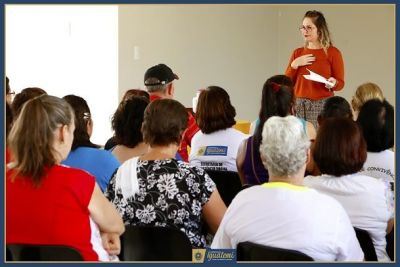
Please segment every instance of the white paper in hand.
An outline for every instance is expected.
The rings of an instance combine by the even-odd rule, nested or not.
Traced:
[[[310,74],[308,75],[303,75],[305,79],[306,79],[322,83],[326,84],[332,87],[334,86],[334,83],[328,81],[327,79],[320,75],[316,73],[311,71],[307,68]]]

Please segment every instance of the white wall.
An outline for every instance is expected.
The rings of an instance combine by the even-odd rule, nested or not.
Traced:
[[[38,86],[57,96],[73,93],[84,97],[91,107],[95,122],[93,141],[102,143],[111,135],[109,119],[118,104],[118,98],[129,88],[143,87],[143,75],[147,68],[161,62],[170,66],[181,78],[176,84],[176,98],[189,107],[197,89],[210,85],[218,85],[228,90],[238,114],[237,119],[253,120],[259,111],[262,85],[268,77],[284,72],[293,48],[303,45],[298,29],[305,11],[315,9],[322,11],[326,16],[335,44],[344,55],[346,86],[340,94],[349,100],[358,85],[369,80],[380,85],[389,101],[395,103],[395,5],[348,4],[344,5],[305,5],[301,4],[275,5],[268,4],[246,5],[215,4],[119,5],[18,5],[7,4],[5,9],[6,21],[6,73],[10,79],[12,89],[18,92],[27,86]]]
[[[191,106],[191,100],[197,89],[209,85],[218,85],[228,90],[238,114],[237,118],[252,120],[258,113],[263,82],[272,75],[283,73],[287,67],[289,57],[293,49],[303,45],[302,39],[298,30],[304,14],[307,10],[316,9],[324,12],[333,36],[334,44],[341,50],[344,57],[346,86],[339,94],[350,100],[357,86],[366,81],[376,82],[380,86],[391,103],[395,104],[395,5],[299,5],[274,5],[268,4],[246,5],[192,5],[170,4],[166,5],[119,5],[119,85],[120,97],[127,88],[143,87],[143,75],[147,68],[158,63],[167,63],[181,78],[176,84],[176,98],[187,106]],[[139,52],[135,60],[134,49],[135,45]]]

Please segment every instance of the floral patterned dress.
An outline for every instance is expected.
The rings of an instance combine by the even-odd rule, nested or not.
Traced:
[[[111,179],[105,194],[108,199],[114,204],[121,215],[126,225],[143,225],[169,227],[174,227],[179,229],[185,233],[190,240],[193,247],[205,247],[206,243],[205,237],[202,232],[202,222],[201,217],[202,207],[206,204],[216,187],[214,183],[204,170],[184,162],[173,159],[166,160],[139,160],[137,163],[137,176],[139,187],[139,192],[134,196],[125,200],[120,189],[116,190],[116,173]]]

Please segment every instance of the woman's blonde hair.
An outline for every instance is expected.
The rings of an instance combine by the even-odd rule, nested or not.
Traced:
[[[362,105],[367,101],[371,99],[378,99],[382,101],[384,100],[384,97],[382,91],[378,85],[374,83],[370,82],[369,82],[362,84],[357,88],[355,93],[352,99],[351,104],[354,111],[358,111],[360,110]]]
[[[9,137],[9,142],[13,159],[10,167],[15,169],[17,174],[31,178],[37,187],[46,173],[46,168],[50,167],[56,164],[56,152],[54,148],[56,130],[61,126],[66,125],[70,126],[74,122],[74,117],[72,109],[66,101],[57,97],[48,95],[42,95],[28,101],[24,105],[11,130]]]
[[[314,10],[310,11],[307,11],[302,19],[306,18],[310,18],[313,22],[317,28],[320,43],[325,52],[326,53],[327,53],[327,49],[333,45],[327,23],[324,16],[321,12]],[[309,45],[306,41],[305,46]]]

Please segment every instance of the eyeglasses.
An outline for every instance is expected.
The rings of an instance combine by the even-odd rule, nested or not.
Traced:
[[[311,26],[302,26],[298,29],[301,31],[304,31],[309,32],[313,30],[315,28]]]

